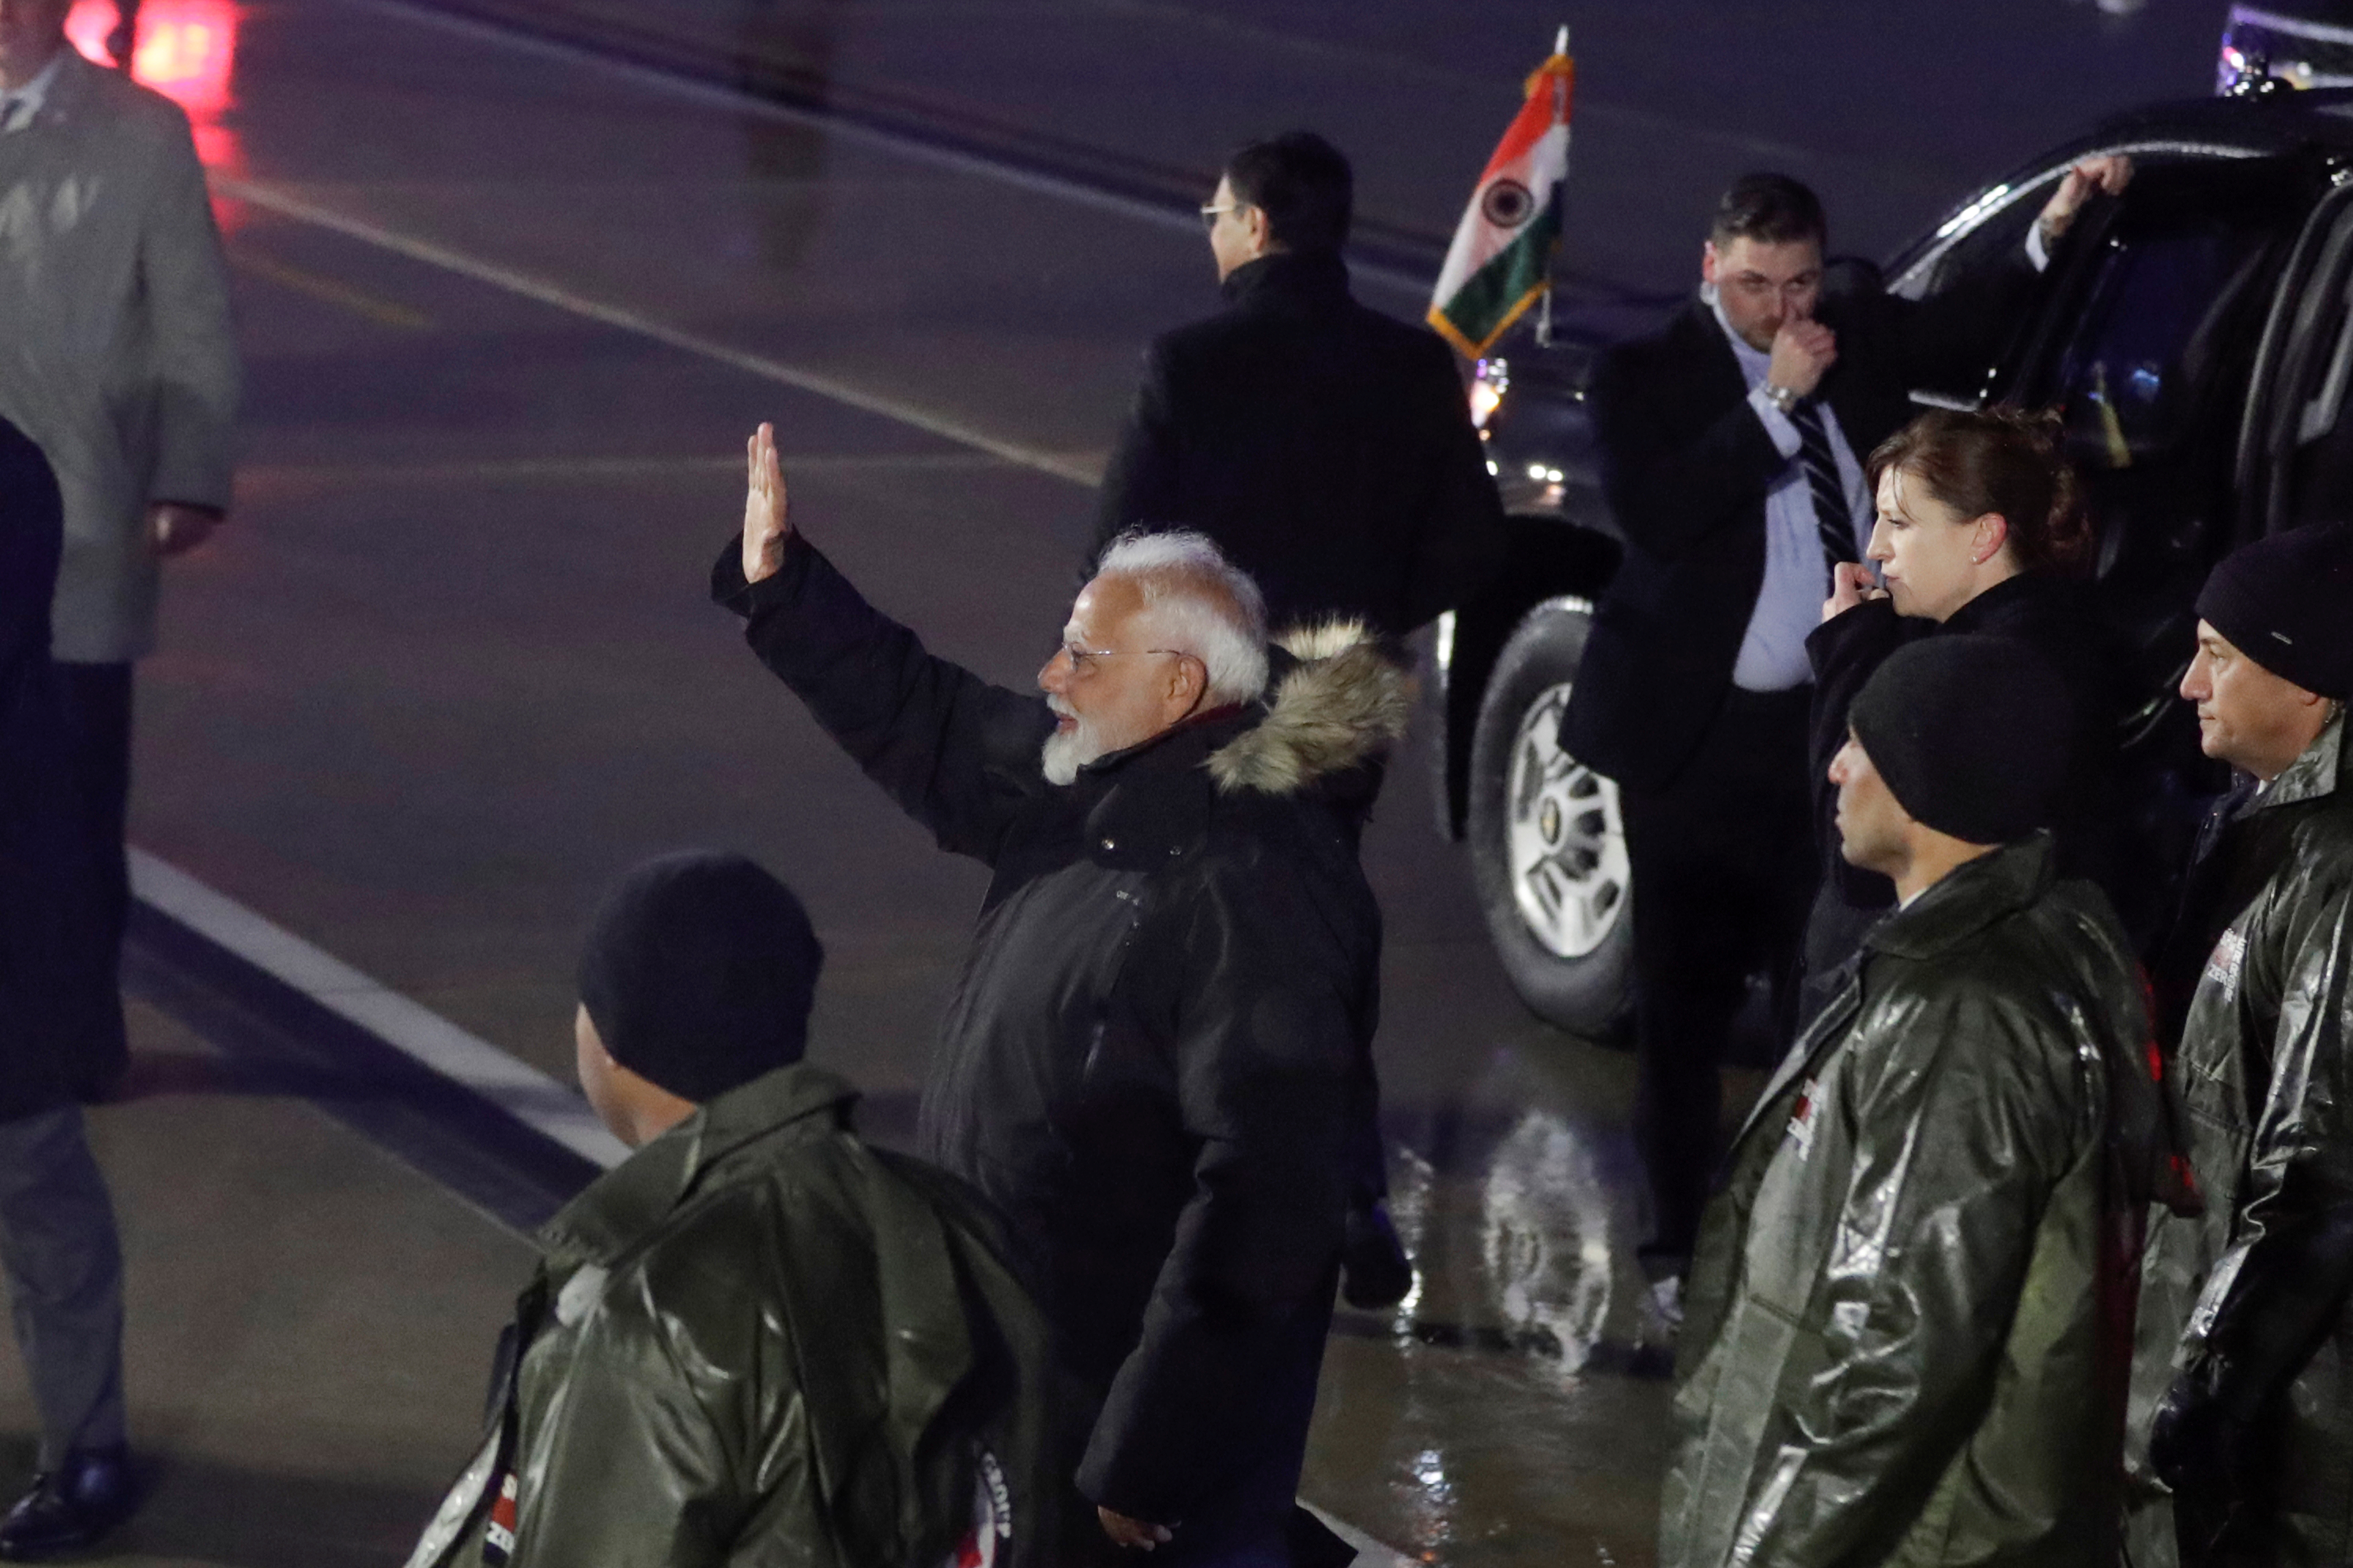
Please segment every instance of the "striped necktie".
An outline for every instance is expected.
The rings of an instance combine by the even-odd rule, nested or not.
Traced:
[[[1801,437],[1799,458],[1813,502],[1819,540],[1834,581],[1836,565],[1855,558],[1854,522],[1820,409],[1812,401],[1801,401],[1792,405],[1788,416]]]

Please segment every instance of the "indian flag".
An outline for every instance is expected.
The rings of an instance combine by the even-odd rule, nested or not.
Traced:
[[[1556,51],[1526,80],[1524,105],[1490,159],[1452,241],[1426,319],[1465,356],[1477,358],[1549,288],[1551,262],[1561,233],[1561,199],[1567,166],[1574,63],[1567,51],[1567,28],[1562,27]]]

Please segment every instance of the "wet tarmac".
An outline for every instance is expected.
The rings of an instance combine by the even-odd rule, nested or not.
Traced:
[[[145,0],[145,27],[187,29],[157,67],[198,110],[230,247],[251,384],[238,512],[210,549],[173,568],[162,652],[142,674],[134,837],[142,847],[524,1061],[568,1076],[574,946],[596,892],[638,858],[690,844],[744,847],[803,891],[829,951],[814,1054],[867,1087],[870,1130],[904,1136],[935,1019],[983,882],[894,813],[753,662],[702,586],[740,511],[743,433],[776,421],[799,523],[878,602],[985,675],[1026,685],[1060,626],[1099,469],[1149,335],[1216,302],[1198,234],[1151,194],[1271,119],[1324,121],[1356,148],[1394,273],[1451,219],[1450,160],[1482,161],[1540,19],[1496,16],[1474,37],[1417,0],[1336,11],[1311,6],[815,4],[751,12],[648,0],[632,25],[815,61],[829,92],[958,129],[931,146],[543,47],[402,3]],[[1397,1314],[1345,1313],[1330,1352],[1304,1495],[1413,1558],[1445,1564],[1648,1563],[1663,1449],[1667,1355],[1631,1257],[1630,1063],[1533,1021],[1489,954],[1461,852],[1435,836],[1424,769],[1400,766],[1366,851],[1388,921],[1380,1057],[1400,1219],[1423,1283]],[[134,1436],[164,1466],[157,1501],[123,1562],[394,1563],[473,1427],[484,1356],[528,1259],[513,1234],[318,1114],[304,1086],[227,1067],[185,1024],[142,1005],[136,1099],[94,1118],[132,1251]],[[1735,108],[1719,89],[1761,35],[1694,10],[1675,57],[1644,47],[1645,7],[1591,18],[1578,192],[1597,211],[1571,261],[1619,295],[1680,289],[1686,236],[1723,174],[1787,153],[1876,244],[2150,74],[2186,92],[2203,84],[2187,23],[2132,27],[2055,0],[1990,8],[2042,29],[2014,78],[1979,15],[1937,7],[1997,80],[1983,134],[1954,132],[1974,100],[1948,82],[1900,115],[1872,45],[1812,16],[1773,47],[1806,70]],[[0,1357],[0,1434],[30,1431],[21,1377]],[[585,37],[612,17],[571,0],[537,16]],[[2031,88],[2069,64],[2081,90],[2064,112]],[[1412,315],[1412,291],[1367,277],[1367,299]],[[1816,69],[1859,86],[1827,116]],[[1887,120],[1867,154],[1846,131],[1874,112]]]

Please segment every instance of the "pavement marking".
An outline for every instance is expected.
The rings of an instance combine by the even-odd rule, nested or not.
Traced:
[[[760,96],[745,88],[706,81],[607,52],[586,43],[566,41],[409,0],[348,0],[357,5],[527,54],[595,68],[677,98],[734,112],[822,129],[831,134],[941,168],[1117,215],[1199,239],[1201,224],[1192,205],[1157,202],[912,134],[871,125],[839,113],[803,108]],[[1426,304],[1437,275],[1351,257],[1350,274]]]
[[[128,850],[133,896],[443,1077],[453,1080],[526,1125],[601,1168],[611,1168],[630,1152],[605,1128],[579,1093],[371,978],[168,863],[133,846]]]
[[[1101,483],[1100,466],[1087,455],[1058,453],[995,437],[948,415],[855,386],[828,374],[805,369],[575,291],[560,283],[320,204],[279,185],[214,173],[209,175],[211,187],[218,195],[526,298],[542,304],[641,336],[691,354],[885,418],[1018,466],[1091,489]]]
[[[239,468],[238,486],[280,487],[521,482],[566,483],[664,478],[685,474],[744,472],[743,456],[700,456],[501,459],[434,463],[322,464],[260,464]],[[973,471],[1002,467],[1003,460],[977,451],[901,454],[785,454],[783,460],[792,476],[892,471]]]
[[[284,264],[239,246],[227,248],[227,258],[234,268],[294,291],[342,308],[378,324],[402,330],[429,330],[434,324],[432,319],[420,311],[332,279]]]

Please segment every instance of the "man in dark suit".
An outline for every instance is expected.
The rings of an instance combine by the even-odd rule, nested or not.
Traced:
[[[1874,513],[1860,460],[1914,414],[1907,394],[1986,343],[2094,190],[2121,190],[2129,163],[2100,158],[2062,177],[2014,265],[1918,304],[1866,287],[1824,297],[1825,219],[1818,197],[1796,180],[1767,173],[1742,177],[1723,197],[1703,254],[1701,295],[1658,335],[1614,347],[1599,364],[1591,394],[1609,500],[1628,542],[1624,560],[1598,612],[1564,725],[1563,746],[1620,784],[1634,879],[1636,1025],[1641,1066],[1634,1132],[1650,1180],[1653,1215],[1642,1258],[1672,1318],[1718,1148],[1719,1064],[1749,975],[1761,968],[1773,979],[1782,1034],[1793,1021],[1795,957],[1816,874],[1809,811],[1807,632],[1818,624],[1835,563],[1859,560]]]
[[[1339,252],[1351,223],[1353,174],[1345,157],[1320,136],[1296,131],[1237,151],[1203,214],[1228,309],[1162,336],[1148,350],[1139,397],[1105,478],[1092,559],[1126,529],[1205,532],[1263,591],[1271,626],[1282,629],[1331,617],[1361,620],[1380,636],[1401,636],[1466,599],[1501,566],[1505,546],[1504,515],[1449,348],[1435,335],[1356,303]],[[1357,1138],[1358,1192],[1350,1212],[1346,1296],[1356,1306],[1388,1306],[1410,1289],[1411,1273],[1378,1196],[1387,1189],[1377,1129],[1369,1119]]]
[[[1505,539],[1500,504],[1450,351],[1437,336],[1356,303],[1340,252],[1351,221],[1352,172],[1345,156],[1320,137],[1298,131],[1237,151],[1203,214],[1228,307],[1217,315],[1163,335],[1148,350],[1139,396],[1104,479],[1095,552],[1129,527],[1206,532],[1261,589],[1276,629],[1332,615],[1361,619],[1383,635],[1402,635],[1459,603],[1500,565]]]

